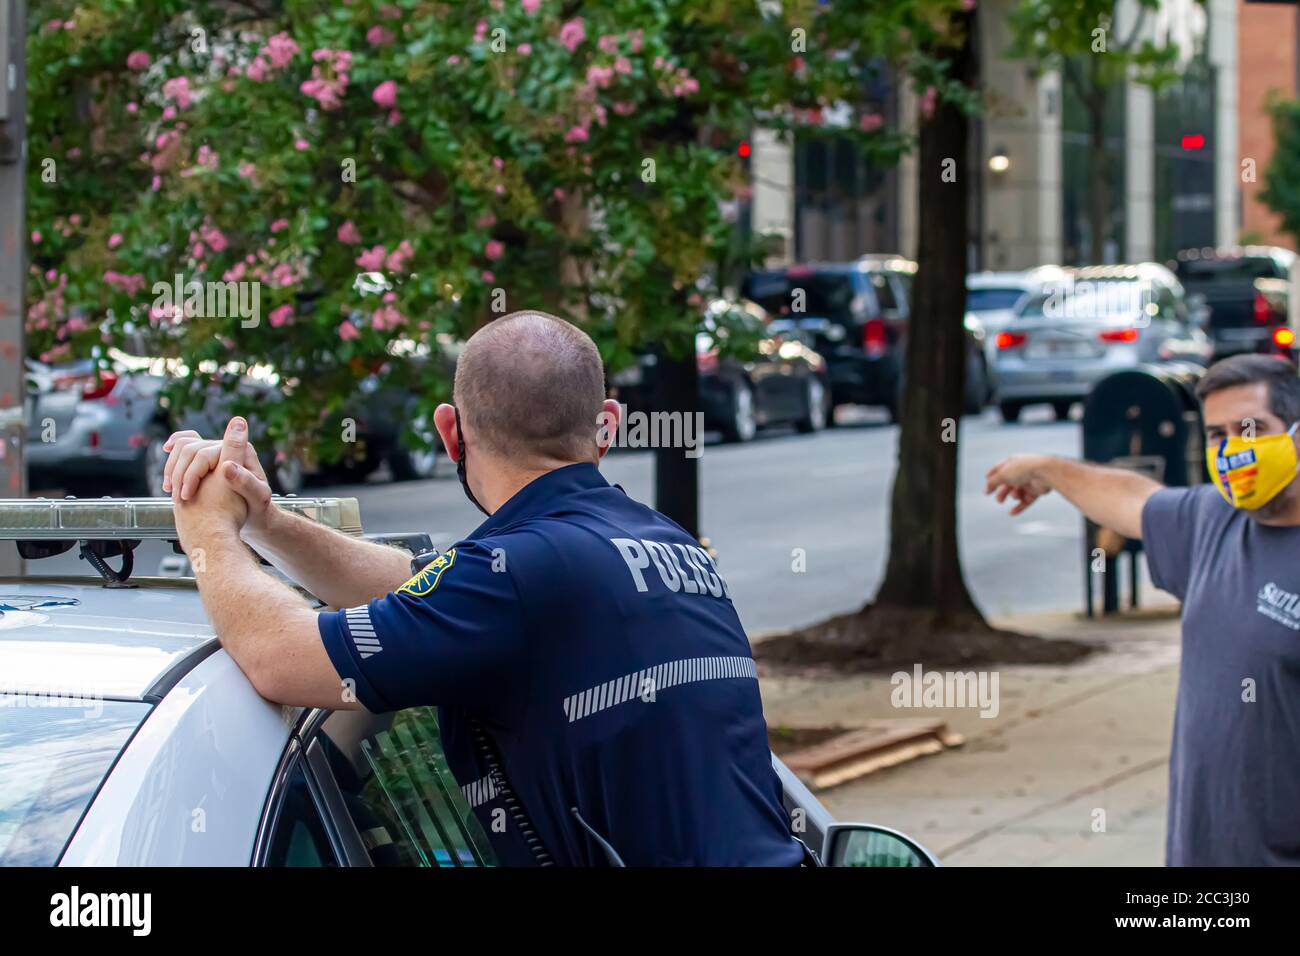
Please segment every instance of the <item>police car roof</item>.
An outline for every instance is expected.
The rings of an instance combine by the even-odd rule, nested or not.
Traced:
[[[165,578],[135,578],[133,588],[108,588],[96,579],[59,577],[0,578],[0,693],[19,693],[103,699],[156,700],[199,661],[218,647],[193,581]]]

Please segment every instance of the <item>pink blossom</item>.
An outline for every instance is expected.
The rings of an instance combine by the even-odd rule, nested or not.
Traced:
[[[973,11],[976,7],[976,0],[963,0],[963,10],[968,11],[966,12]]]
[[[300,51],[300,47],[287,32],[282,32],[268,38],[267,43],[261,52],[266,54],[275,68],[285,68]]]
[[[413,256],[413,249],[409,241],[403,239],[394,251],[386,257],[384,266],[387,271],[393,273],[403,273],[408,262]]]
[[[496,261],[500,259],[504,252],[504,245],[499,241],[494,239],[488,241],[485,245],[484,250],[484,254],[489,261]]]
[[[571,53],[576,51],[577,47],[584,41],[586,37],[583,18],[577,17],[564,23],[560,29],[559,40]]]
[[[641,28],[628,32],[627,37],[630,43],[632,52],[638,53],[642,50],[644,32]]]
[[[634,103],[623,101],[618,101],[613,103],[613,107],[614,111],[617,115],[624,116],[630,115],[635,109]]]
[[[387,125],[391,127],[396,125],[401,121],[402,115],[399,110],[394,109],[389,111],[387,118]]]
[[[114,233],[108,238],[107,245],[110,250],[114,249],[121,245],[124,240],[121,233]]]
[[[127,65],[129,69],[136,71],[141,71],[146,69],[150,64],[151,58],[145,51],[137,50],[130,53],[127,58]]]
[[[564,201],[567,194],[565,190],[559,186],[553,189],[552,196],[558,201]]]
[[[373,92],[372,97],[373,101],[382,108],[389,109],[395,106],[396,102],[397,88],[395,82],[391,80],[387,80],[379,85]]]
[[[531,15],[536,13],[539,9],[541,5],[541,0],[521,0],[521,5],[525,13]]]
[[[162,89],[164,96],[175,100],[178,109],[186,109],[192,101],[192,91],[189,85],[189,80],[187,76],[172,77],[164,83]]]
[[[237,167],[237,172],[240,177],[252,180],[256,173],[256,168],[253,163],[246,161],[241,161]]]
[[[626,57],[619,57],[615,62],[613,68],[616,73],[625,75],[632,73],[632,65],[630,60]]]
[[[161,184],[161,177],[155,174],[152,178],[150,187],[151,191],[155,192],[159,191]]]
[[[392,44],[395,40],[395,34],[386,27],[378,25],[372,27],[367,31],[366,36],[367,42],[374,47],[383,47]]]
[[[359,267],[366,271],[378,271],[383,265],[386,253],[385,248],[381,245],[375,245],[369,250],[363,252],[356,257],[355,262]]]
[[[33,244],[40,244],[42,240],[42,235],[39,231],[35,230],[31,234],[31,240]]]
[[[532,51],[532,46],[528,43],[522,43],[517,46],[516,51],[518,54],[525,57],[530,55]]]
[[[476,228],[483,229],[490,229],[495,225],[497,220],[494,214],[489,212],[478,218],[475,222]]]
[[[600,37],[597,43],[598,48],[602,53],[611,54],[617,52],[619,44],[619,38],[615,35],[604,35]]]
[[[340,339],[346,341],[358,338],[360,334],[355,325],[346,320],[338,326],[338,334]]]
[[[474,37],[475,42],[481,42],[486,35],[489,26],[487,20],[480,18],[477,22]]]
[[[868,113],[861,116],[859,122],[861,130],[868,132],[872,132],[880,129],[883,125],[883,117],[877,113]]]
[[[503,157],[497,156],[492,159],[493,166],[497,169],[500,170],[504,168],[504,162]]]
[[[272,233],[277,233],[287,228],[289,224],[289,220],[282,218],[272,221],[269,227]]]
[[[310,144],[306,140],[299,138],[295,140],[294,146],[297,151],[306,151],[310,148]]]
[[[935,87],[931,86],[925,90],[919,102],[919,110],[924,117],[930,117],[933,113],[935,108],[937,96],[937,91]]]
[[[200,166],[211,169],[218,168],[220,160],[220,155],[206,144],[201,144],[196,157],[196,163]]]
[[[294,310],[292,305],[288,304],[284,304],[273,310],[268,317],[269,323],[274,327],[281,327],[291,321],[294,315]]]
[[[371,318],[372,325],[376,330],[383,331],[397,329],[406,319],[397,308],[390,304],[385,304],[372,313]]]
[[[447,57],[445,63],[449,66],[453,66],[458,65],[461,61],[461,56],[453,54]]]
[[[482,280],[486,282],[490,283],[495,281],[495,277],[493,272],[489,270],[484,270],[481,275]]]
[[[133,114],[138,111],[138,104],[133,101],[127,103],[126,108],[128,112]]]
[[[352,220],[347,220],[337,229],[337,237],[339,241],[350,245],[354,245],[361,242],[361,236],[356,226]]]
[[[586,77],[587,83],[600,88],[608,87],[612,79],[614,72],[611,67],[593,65],[587,69]]]
[[[569,143],[582,142],[586,142],[589,138],[587,129],[579,125],[575,125],[569,129],[565,136],[565,142]]]

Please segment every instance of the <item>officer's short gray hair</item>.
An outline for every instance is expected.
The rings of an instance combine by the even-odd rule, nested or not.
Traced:
[[[603,362],[593,340],[574,324],[542,311],[525,310],[503,316],[482,327],[469,339],[458,360],[452,397],[473,436],[499,455],[528,459],[562,460],[575,462],[595,460],[598,424],[606,393]]]
[[[1196,396],[1203,401],[1209,395],[1228,388],[1261,383],[1267,386],[1270,411],[1288,426],[1300,419],[1300,378],[1295,365],[1283,358],[1271,355],[1253,353],[1231,356],[1212,365],[1196,385]]]

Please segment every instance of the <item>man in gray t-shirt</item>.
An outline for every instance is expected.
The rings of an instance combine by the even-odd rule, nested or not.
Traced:
[[[1300,379],[1292,364],[1266,355],[1241,355],[1216,363],[1197,386],[1203,405],[1211,484],[1172,490],[1133,472],[1045,456],[1014,455],[989,470],[987,490],[1000,501],[1015,498],[1014,516],[1048,491],[1057,490],[1094,522],[1143,541],[1153,582],[1183,601],[1181,666],[1171,754],[1166,856],[1169,865],[1300,865],[1300,481],[1294,480],[1297,470],[1296,422],[1300,422]]]

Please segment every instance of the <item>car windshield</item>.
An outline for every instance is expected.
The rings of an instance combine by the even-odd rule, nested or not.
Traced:
[[[778,317],[801,311],[806,316],[845,320],[852,319],[852,302],[856,291],[852,274],[844,272],[818,272],[794,270],[790,272],[757,273],[747,277],[744,295],[757,303],[773,316]],[[796,290],[802,290],[801,303],[795,300]]]
[[[0,866],[47,866],[55,864],[89,802],[120,751],[150,708],[146,703],[96,700],[72,696],[21,694],[0,694]]]
[[[1265,256],[1234,258],[1187,260],[1179,263],[1177,270],[1178,277],[1186,285],[1196,286],[1223,283],[1247,283],[1260,278],[1278,278],[1283,276],[1273,259]]]
[[[972,312],[980,312],[1013,309],[1025,294],[1025,290],[1021,288],[981,288],[968,290],[966,305],[966,310]]]

